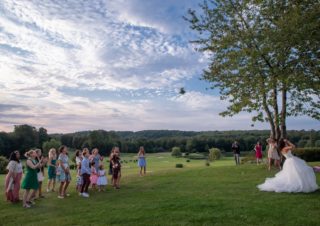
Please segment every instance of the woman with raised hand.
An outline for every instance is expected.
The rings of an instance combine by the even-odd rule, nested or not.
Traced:
[[[37,169],[37,176],[39,185],[38,192],[39,198],[44,198],[44,195],[42,193],[42,186],[44,179],[44,165],[41,166],[41,167]],[[43,157],[41,149],[36,149],[37,157],[35,158],[36,162],[40,162],[42,158],[43,159],[45,158]]]
[[[313,168],[307,165],[305,161],[293,155],[292,151],[295,147],[291,142],[285,139],[281,139],[279,143],[279,149],[286,159],[286,161],[284,162],[282,170],[276,174],[274,178],[267,178],[264,183],[257,187],[262,191],[287,192],[302,192],[307,193],[316,191],[318,188],[316,181],[316,177],[314,173]]]
[[[138,154],[138,165],[140,168],[140,176],[146,175],[146,162],[145,151],[143,146],[140,146]]]
[[[275,139],[271,138],[269,138],[268,140],[267,138],[268,150],[268,154],[267,152],[268,158],[268,168],[269,172],[271,170],[272,160],[274,161],[274,165],[278,168],[281,169],[280,162],[280,157],[277,148],[277,141]]]
[[[37,154],[35,150],[31,150],[27,152],[26,152],[25,156],[27,157],[26,166],[26,173],[24,178],[22,184],[21,188],[26,190],[25,191],[23,197],[23,207],[26,208],[30,208],[32,203],[33,204],[34,204],[33,199],[34,198],[36,193],[39,188],[39,185],[37,175],[37,169],[40,169],[45,164],[45,160],[43,158],[38,162],[35,160],[37,156]],[[30,193],[30,190],[32,190],[32,193]]]
[[[20,155],[19,151],[15,151],[10,154],[9,163],[7,167],[8,173],[6,177],[5,184],[5,189],[6,197],[7,201],[15,202],[19,202],[20,201],[19,197],[20,185],[23,172],[22,165],[20,161]]]
[[[71,177],[69,163],[69,159],[68,154],[67,156],[68,151],[67,147],[64,145],[62,145],[59,149],[58,165],[57,172],[57,181],[60,182],[59,193],[58,198],[62,199],[70,195],[66,193],[66,191],[71,181]]]

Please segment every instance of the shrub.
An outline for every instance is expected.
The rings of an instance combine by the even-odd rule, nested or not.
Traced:
[[[190,162],[189,158],[188,160],[187,158],[186,162]]]
[[[48,153],[51,148],[55,148],[58,151],[58,148],[61,146],[61,142],[57,140],[53,139],[49,140],[51,141],[47,141],[43,143],[42,147],[43,151],[43,155],[48,155]],[[57,151],[57,155],[58,153]]]
[[[72,165],[71,163],[70,168],[72,170],[76,169],[76,167],[73,163]]]
[[[181,149],[178,147],[173,147],[172,150],[171,155],[177,157],[181,157],[182,156]]]
[[[206,161],[205,166],[210,166],[210,162],[208,161]]]
[[[3,156],[0,156],[0,174],[5,174],[7,173],[7,169],[6,168],[9,162],[7,158]]]
[[[209,148],[209,153],[208,160],[212,162],[212,161],[217,160],[219,160],[221,157],[221,151],[217,148],[211,148],[210,150]]]
[[[194,153],[190,153],[188,156],[189,159],[191,159],[198,160],[196,159],[201,160],[206,159],[206,156],[203,154]]]
[[[293,154],[300,158],[310,162],[315,161],[320,161],[320,148],[297,148],[293,150]]]
[[[183,168],[183,164],[179,163],[177,165],[176,163],[176,168]]]

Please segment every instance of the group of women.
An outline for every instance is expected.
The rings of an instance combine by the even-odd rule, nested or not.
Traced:
[[[42,191],[42,183],[44,179],[44,169],[46,165],[48,168],[48,182],[46,192],[55,192],[56,181],[59,183],[58,198],[62,199],[68,196],[67,190],[71,180],[71,175],[69,161],[68,151],[67,147],[63,145],[58,150],[58,154],[55,148],[49,149],[48,158],[43,156],[41,149],[33,149],[25,153],[25,157],[27,158],[25,165],[25,171],[24,173],[19,151],[12,152],[9,159],[9,163],[7,167],[8,173],[5,182],[5,192],[7,201],[13,202],[13,203],[21,201],[19,196],[20,188],[25,190],[22,201],[25,208],[30,208],[38,194],[38,198],[44,198]],[[88,192],[88,188],[91,182],[93,186],[97,184],[100,185],[106,185],[107,181],[102,178],[105,174],[100,176],[100,172],[105,172],[103,168],[103,157],[99,154],[99,150],[95,148],[90,154],[89,150],[85,148],[83,151],[77,151],[75,159],[77,166],[77,182],[76,180],[77,189],[83,197],[89,197]],[[110,157],[110,163],[109,174],[112,175],[112,184],[115,189],[119,189],[120,187],[121,170],[120,151],[118,147],[114,147],[111,152]],[[138,154],[138,165],[140,168],[140,176],[145,175],[146,173],[146,166],[145,151],[143,147],[140,147]],[[96,180],[93,180],[92,172],[96,172],[97,176]],[[103,186],[99,186],[99,191],[103,189]]]

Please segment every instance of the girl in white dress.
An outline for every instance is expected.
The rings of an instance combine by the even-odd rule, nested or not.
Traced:
[[[307,165],[305,161],[293,155],[291,152],[295,147],[292,143],[287,140],[282,139],[279,146],[281,153],[285,156],[286,160],[283,165],[282,170],[276,174],[274,178],[267,178],[263,184],[258,185],[258,188],[262,191],[287,192],[302,192],[307,193],[316,191],[318,188],[316,181],[316,177],[314,173],[313,168]]]
[[[97,184],[100,192],[101,191],[105,191],[105,188],[107,184],[106,170],[105,172],[104,168],[102,164],[99,166],[98,175]]]

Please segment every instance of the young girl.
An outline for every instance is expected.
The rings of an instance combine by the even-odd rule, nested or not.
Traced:
[[[101,191],[105,191],[105,187],[107,184],[107,180],[106,173],[102,164],[99,166],[98,177],[97,184],[99,188],[99,192]]]
[[[57,174],[57,181],[60,182],[59,193],[58,198],[62,199],[66,197],[64,196],[68,196],[70,195],[66,193],[67,188],[71,181],[71,178],[69,164],[69,159],[67,154],[67,150],[68,151],[66,146],[62,145],[59,149],[58,165]]]
[[[37,175],[39,186],[38,193],[39,191],[39,198],[44,198],[44,195],[42,195],[42,183],[44,179],[44,165],[41,166],[41,167],[37,169]],[[35,160],[38,162],[43,158],[41,149],[36,149],[37,156]]]
[[[116,189],[120,189],[120,185],[121,171],[120,154],[119,148],[117,147],[115,147],[111,162],[112,166],[112,179],[113,187]]]
[[[76,185],[76,190],[79,194],[80,196],[81,194],[81,190],[83,183],[83,181],[81,173],[81,162],[77,164],[77,170]]]
[[[95,162],[91,162],[91,174],[90,179],[92,186],[93,189],[97,189],[96,188],[98,177],[98,172],[96,170],[95,166]]]
[[[140,176],[142,176],[142,170],[144,173],[145,176],[146,174],[146,164],[145,151],[143,146],[141,146],[138,153],[138,165],[140,168]]]
[[[48,177],[47,192],[53,191],[52,192],[56,191],[55,190],[56,176],[56,160],[57,158],[56,149],[52,148],[49,151],[48,169]],[[52,184],[52,189],[51,187]]]
[[[90,155],[88,150],[84,149],[82,155],[83,153],[83,160],[82,158],[80,173],[82,177],[83,183],[82,182],[81,192],[81,196],[84,197],[88,198],[89,196],[88,192],[88,188],[90,184],[90,179],[91,171],[90,166],[89,155]]]
[[[28,208],[32,207],[29,205],[33,204],[33,198],[31,197],[35,197],[35,196],[37,189],[38,191],[39,185],[37,177],[37,169],[42,168],[45,163],[45,161],[42,157],[39,162],[36,162],[35,159],[37,156],[37,154],[35,150],[31,150],[27,152],[26,152],[25,156],[27,157],[26,166],[26,173],[22,183],[22,189],[25,189],[25,192],[23,196],[23,206],[24,208]],[[33,190],[30,196],[29,193],[30,195],[30,190]]]
[[[80,196],[81,194],[81,190],[83,182],[83,179],[81,173],[81,163],[83,159],[82,153],[85,151],[88,152],[88,149],[86,148],[84,148],[82,152],[81,150],[76,150],[75,157],[76,166],[77,170],[76,185],[76,189],[79,193]]]

